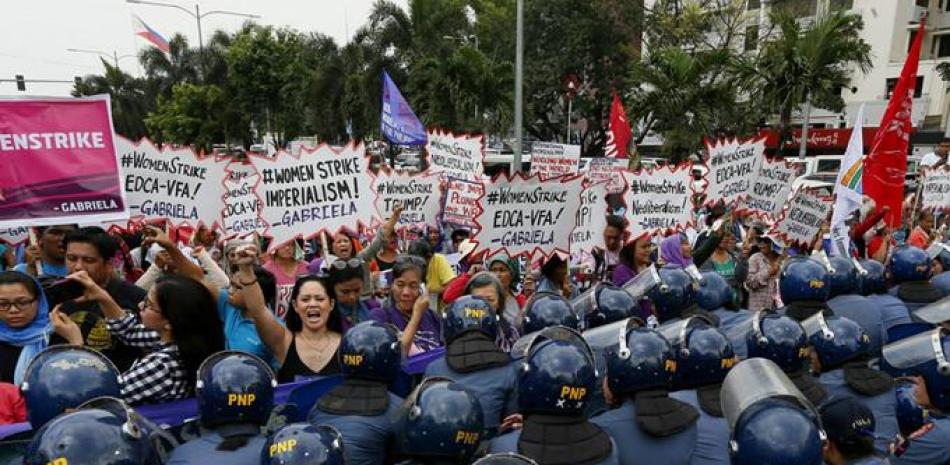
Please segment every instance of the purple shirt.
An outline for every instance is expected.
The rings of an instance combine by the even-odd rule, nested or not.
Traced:
[[[426,352],[435,348],[443,346],[441,331],[441,322],[437,316],[430,308],[423,316],[415,335],[413,342],[414,349],[410,353],[410,355],[419,352]],[[401,313],[393,306],[373,309],[370,313],[370,318],[376,321],[393,324],[401,331],[404,331],[408,322],[408,318]]]

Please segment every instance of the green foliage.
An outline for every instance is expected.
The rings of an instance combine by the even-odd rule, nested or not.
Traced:
[[[212,85],[199,85],[186,83],[173,86],[170,98],[159,97],[157,109],[146,118],[145,122],[154,139],[158,142],[193,145],[196,150],[203,150],[210,153],[212,143],[223,140],[224,134],[223,128],[218,118],[208,118],[207,115],[212,114],[225,103],[223,99],[223,92],[219,87]]]

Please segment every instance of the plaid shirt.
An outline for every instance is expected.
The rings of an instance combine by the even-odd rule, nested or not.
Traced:
[[[157,332],[145,328],[134,314],[128,313],[123,318],[115,320],[107,320],[109,330],[115,337],[131,346],[151,350],[148,354],[136,360],[130,369],[119,376],[122,398],[130,404],[135,405],[180,399],[187,397],[190,391],[186,373],[176,344],[162,342]]]

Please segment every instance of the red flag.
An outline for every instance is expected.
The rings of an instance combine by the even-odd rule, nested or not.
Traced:
[[[903,67],[902,72],[881,121],[864,164],[863,185],[863,193],[873,198],[878,209],[889,206],[890,210],[886,219],[889,226],[896,227],[901,224],[902,205],[907,165],[907,155],[910,136],[913,130],[911,121],[913,98],[915,90],[919,58],[926,18],[922,18],[916,36]]]
[[[618,94],[614,90],[613,95],[613,101],[611,107],[608,137],[605,149],[607,158],[627,158],[628,153],[627,149],[632,136],[630,125]]]

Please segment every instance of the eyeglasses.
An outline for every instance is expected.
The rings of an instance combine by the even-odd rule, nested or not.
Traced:
[[[349,269],[361,269],[363,264],[362,260],[358,258],[352,258],[347,260],[339,259],[333,261],[330,265],[331,268],[336,270],[343,271]]]
[[[158,313],[161,313],[159,308],[157,304],[153,303],[150,299],[146,298],[140,304],[142,310],[150,309]]]
[[[34,303],[38,299],[34,298],[35,299],[28,300],[10,301],[12,302],[4,301],[0,302],[0,312],[8,312],[12,307],[16,307],[19,311],[27,310],[30,305]]]

